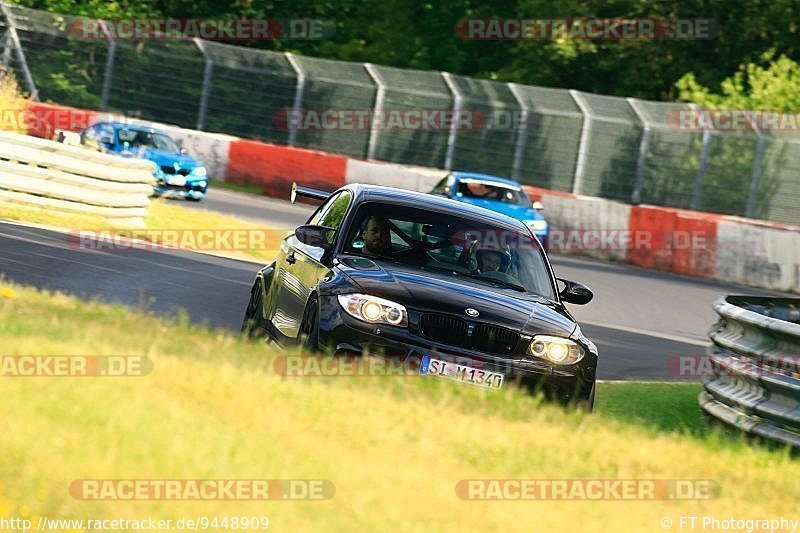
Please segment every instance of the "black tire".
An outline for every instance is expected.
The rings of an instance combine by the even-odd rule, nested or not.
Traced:
[[[312,296],[307,304],[301,324],[299,332],[299,336],[300,346],[309,354],[313,354],[319,352],[319,326],[318,301],[316,296]]]
[[[591,389],[587,399],[581,402],[580,406],[584,411],[592,413],[595,399],[596,382],[594,382]]]
[[[263,317],[263,292],[261,286],[261,280],[257,279],[251,289],[250,299],[246,310],[241,329],[242,334],[251,339],[259,338],[263,339],[266,334],[265,321]]]

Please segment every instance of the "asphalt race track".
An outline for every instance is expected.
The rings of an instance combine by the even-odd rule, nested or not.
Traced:
[[[135,307],[146,307],[166,316],[181,308],[186,309],[194,322],[238,331],[257,264],[184,251],[159,249],[154,250],[98,251],[76,249],[68,243],[65,233],[0,222],[0,272],[9,281]],[[666,365],[670,357],[704,354],[707,331],[716,318],[710,304],[719,294],[777,294],[772,292],[657,272],[619,264],[556,256],[552,260],[557,276],[584,282],[595,291],[595,299],[587,306],[570,306],[586,334],[597,343],[600,352],[599,375],[600,379],[629,379],[672,380]],[[303,223],[313,208],[306,206],[294,206],[283,201],[212,189],[207,199],[198,204],[186,203],[187,207],[220,211],[263,223],[267,226],[289,228]]]

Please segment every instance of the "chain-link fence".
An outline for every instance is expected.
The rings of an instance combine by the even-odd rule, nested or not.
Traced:
[[[353,157],[484,173],[514,178],[525,184],[636,203],[645,203],[748,216],[789,223],[800,223],[800,134],[787,132],[702,130],[681,129],[667,119],[672,114],[693,109],[691,105],[653,102],[483,80],[442,73],[318,59],[199,40],[87,40],[76,37],[73,30],[82,20],[3,3],[0,25],[3,64],[12,69],[34,98],[79,107],[120,112],[159,122],[343,154]],[[379,127],[377,117],[412,112],[470,113],[469,128],[455,120],[447,127]],[[291,117],[320,116],[326,111],[368,115],[367,127],[352,127],[341,121],[334,126],[296,127]]]

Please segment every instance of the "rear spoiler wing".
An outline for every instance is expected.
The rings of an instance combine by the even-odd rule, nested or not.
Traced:
[[[302,196],[316,200],[323,201],[329,198],[332,193],[320,190],[302,186],[300,186],[295,182],[293,182],[291,191],[290,200],[293,205],[295,203],[298,196]]]

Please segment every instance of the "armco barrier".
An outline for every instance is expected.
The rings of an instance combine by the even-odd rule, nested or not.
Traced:
[[[705,391],[699,395],[699,404],[707,414],[746,433],[800,448],[800,333],[800,299],[782,299],[739,296],[720,297],[713,305],[720,319],[709,335],[714,344],[710,356],[714,377],[703,382]]]
[[[109,218],[121,225],[143,226],[152,189],[155,164],[149,161],[123,158],[88,150],[82,147],[67,146],[57,142],[8,132],[0,132],[0,202],[32,205],[50,209],[99,215]]]

